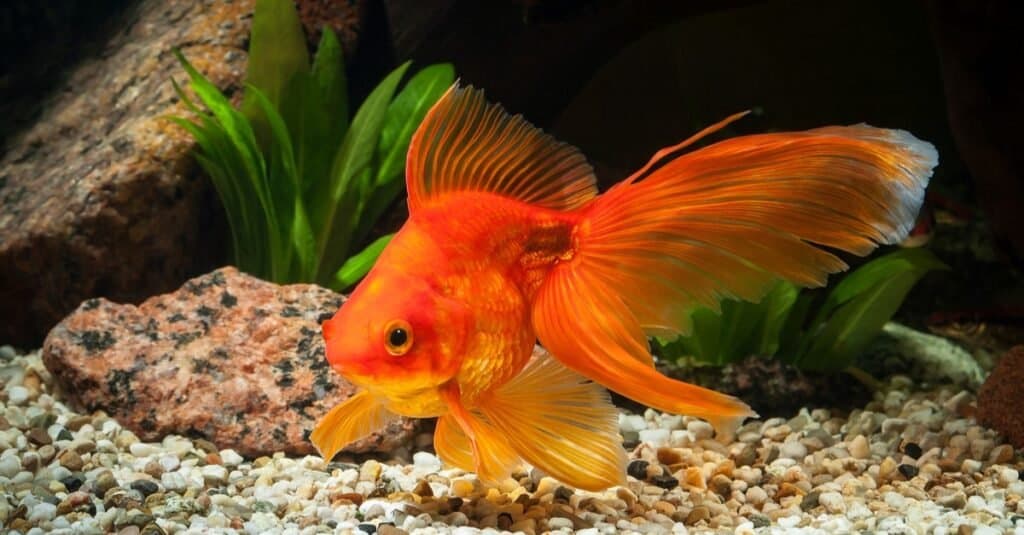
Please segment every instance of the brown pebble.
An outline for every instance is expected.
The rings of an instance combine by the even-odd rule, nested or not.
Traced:
[[[25,435],[28,440],[34,444],[39,445],[47,445],[52,443],[52,440],[46,430],[41,428],[31,428]]]
[[[57,457],[58,462],[64,467],[72,472],[77,472],[82,470],[84,466],[84,462],[79,454],[74,450],[68,449],[60,452]]]
[[[709,488],[714,492],[724,498],[728,498],[731,494],[731,490],[732,480],[723,474],[716,474],[712,479]]]
[[[364,499],[363,495],[359,493],[333,493],[328,497],[333,507],[339,504],[336,503],[343,500],[358,506],[362,504]]]
[[[4,431],[9,430],[11,426],[9,422],[4,416],[0,415],[0,431]]]
[[[144,466],[143,472],[149,475],[155,479],[160,479],[160,478],[164,471],[161,465],[156,460],[151,460]]]
[[[1008,444],[1003,444],[995,447],[990,453],[989,462],[995,464],[1009,464],[1013,459],[1014,455],[1014,451],[1012,446]]]
[[[664,465],[671,466],[679,464],[683,462],[682,455],[676,449],[665,447],[657,449],[657,460]]]
[[[806,494],[806,492],[798,486],[789,482],[783,482],[779,487],[779,489],[776,494],[775,498],[779,499],[791,496],[802,496]]]
[[[508,531],[511,526],[513,522],[511,514],[506,512],[504,513],[500,513],[497,517],[497,522],[496,524],[498,529],[504,531]]]
[[[377,527],[377,534],[382,535],[407,535],[409,533],[402,529],[389,524],[382,524]]]
[[[219,453],[219,448],[211,442],[205,439],[200,438],[193,441],[194,446],[199,449],[207,453]]]
[[[77,431],[81,429],[84,425],[91,422],[90,416],[84,415],[77,415],[72,417],[71,417],[65,425],[65,429],[66,428],[72,431]]]
[[[753,444],[746,444],[741,451],[736,454],[735,463],[738,466],[752,466],[757,459],[757,451]]]
[[[974,530],[973,526],[966,524],[962,524],[957,527],[957,535],[972,535]]]
[[[222,465],[223,463],[221,456],[216,452],[210,452],[205,457],[205,461],[207,465]]]
[[[685,524],[693,526],[702,521],[708,521],[711,517],[710,511],[707,506],[700,505],[693,508],[686,518]]]
[[[802,511],[806,512],[811,510],[819,505],[819,500],[820,492],[816,491],[811,491],[803,497],[800,503],[800,507]]]
[[[425,480],[420,480],[417,484],[413,491],[413,493],[422,497],[430,497],[434,496],[433,491],[429,483]]]

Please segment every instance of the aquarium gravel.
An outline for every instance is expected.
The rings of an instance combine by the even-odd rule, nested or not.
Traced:
[[[1024,534],[1024,486],[1019,455],[993,432],[966,418],[974,398],[972,393],[940,388],[919,391],[908,377],[893,377],[865,408],[841,415],[826,408],[805,409],[790,417],[747,422],[728,445],[712,439],[712,426],[694,418],[650,412],[620,416],[620,429],[631,452],[628,485],[601,492],[577,492],[533,471],[492,489],[481,485],[473,475],[445,468],[429,451],[399,452],[395,461],[327,462],[318,457],[289,458],[282,454],[248,460],[229,449],[220,450],[206,441],[171,435],[159,443],[145,443],[101,412],[87,416],[68,409],[54,390],[37,354],[19,355],[6,347],[0,350],[0,487],[0,522],[12,532],[32,534],[116,533],[467,533],[506,531],[602,533],[838,533],[864,531],[893,533]],[[429,433],[417,438],[416,448],[429,449]]]

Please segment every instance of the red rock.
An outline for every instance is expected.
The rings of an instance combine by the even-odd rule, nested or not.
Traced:
[[[994,368],[979,390],[976,416],[979,422],[989,426],[1003,434],[1017,449],[1024,448],[1024,387],[1024,346],[1016,346],[1002,355]]]
[[[138,306],[113,303],[104,299],[89,299],[51,331],[43,347],[42,360],[75,404],[89,411],[104,410],[144,440],[153,441],[171,433],[202,437],[222,448],[232,448],[249,457],[280,451],[298,455],[315,452],[307,437],[319,417],[354,393],[355,388],[327,366],[319,324],[335,312],[345,298],[319,286],[304,284],[279,286],[238,272],[235,268],[224,268],[186,282],[177,292],[150,298]],[[350,452],[389,451],[404,443],[415,431],[412,421],[403,420],[345,450]]]

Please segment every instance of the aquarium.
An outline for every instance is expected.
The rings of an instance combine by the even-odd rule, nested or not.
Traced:
[[[16,0],[0,8],[5,45],[0,172],[0,523],[5,534],[126,534],[821,533],[1024,534],[1024,167],[1015,126],[1024,107],[1016,74],[1024,56],[1014,37],[1021,9],[1010,3],[763,0],[718,2],[362,2],[291,0],[53,2],[42,8]]]

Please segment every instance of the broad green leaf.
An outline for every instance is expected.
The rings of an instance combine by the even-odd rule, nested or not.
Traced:
[[[757,341],[753,353],[764,356],[774,356],[779,349],[782,332],[799,294],[799,289],[794,285],[786,281],[781,281],[761,300],[760,307],[763,314],[763,319],[760,323],[760,331],[757,337]]]
[[[297,73],[287,86],[281,100],[281,115],[286,123],[293,145],[295,157],[295,179],[301,191],[305,191],[316,181],[326,182],[332,157],[338,146],[329,139],[329,124],[331,117],[324,113],[323,97],[313,77],[307,73]]]
[[[292,0],[256,0],[251,30],[248,62],[245,82],[261,91],[276,110],[279,106],[282,93],[292,77],[298,73],[308,73],[310,69],[309,58],[302,26]],[[242,108],[250,119],[258,117],[259,106],[256,102],[254,96],[247,92],[244,98]]]
[[[335,158],[330,175],[329,193],[310,200],[315,208],[310,214],[317,236],[319,262],[317,280],[322,283],[329,284],[337,266],[341,265],[347,255],[353,231],[351,224],[353,214],[338,214],[338,206],[353,185],[353,181],[365,173],[373,158],[387,108],[401,79],[409,65],[408,61],[388,75],[370,94],[358,110]],[[359,206],[358,202],[349,202],[350,207]]]
[[[385,247],[389,244],[395,234],[388,234],[376,240],[359,253],[349,258],[336,273],[331,288],[337,291],[341,291],[352,286],[368,273]]]
[[[362,221],[373,222],[378,220],[398,196],[404,187],[404,170],[411,137],[429,110],[454,82],[454,68],[449,64],[437,64],[425,68],[413,76],[388,107],[377,148],[377,169],[374,187],[361,212]],[[371,225],[364,225],[355,236],[356,241],[364,241]]]
[[[349,112],[348,105],[347,82],[343,52],[335,34],[330,28],[324,27],[316,55],[313,62],[312,75],[321,93],[322,109],[318,110],[328,121],[329,130],[325,144],[329,149],[329,155],[333,155],[338,149],[340,143],[348,127]]]
[[[292,253],[291,238],[295,217],[295,205],[301,201],[294,154],[288,130],[283,119],[266,96],[257,88],[251,86],[246,89],[253,97],[254,101],[268,122],[271,135],[269,171],[265,177],[266,181],[265,187],[269,193],[264,209],[267,215],[269,248],[272,253],[271,276],[273,281],[282,281],[286,279],[290,270]]]
[[[926,249],[903,249],[871,261],[849,275],[830,292],[821,313],[809,332],[812,337],[807,349],[800,354],[796,363],[803,368],[821,370],[838,370],[848,367],[880,331],[883,325],[894,315],[913,286],[929,271],[948,268]]]
[[[400,178],[405,167],[406,156],[412,135],[434,103],[443,95],[454,82],[454,70],[451,64],[435,64],[427,67],[415,74],[393,100],[388,108],[377,149],[379,165],[375,183],[380,184]]]

